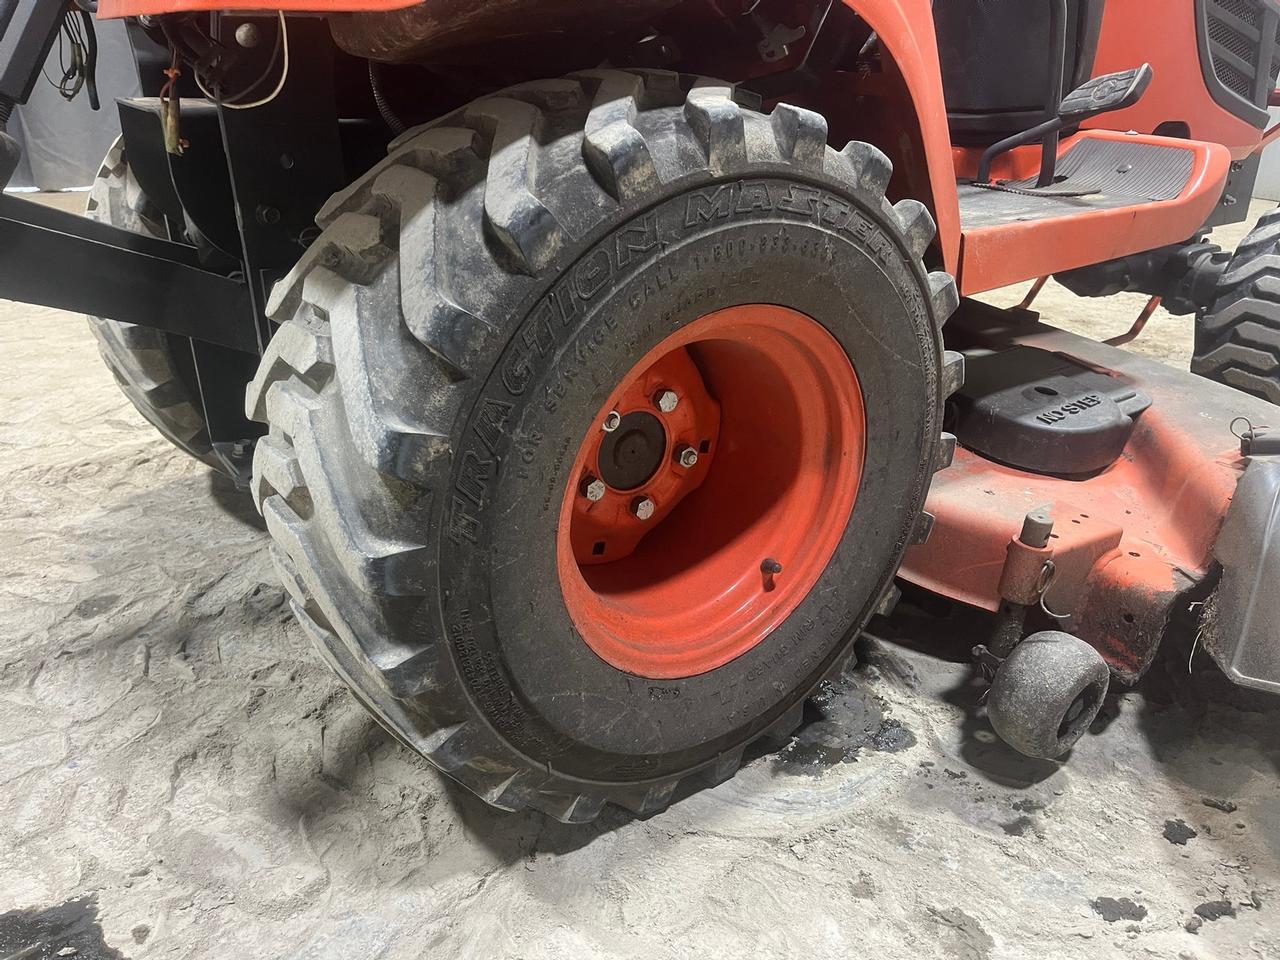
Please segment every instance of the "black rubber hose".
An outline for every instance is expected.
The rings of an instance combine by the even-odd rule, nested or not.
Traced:
[[[374,60],[368,60],[368,73],[372,92],[375,104],[380,115],[395,136],[404,132],[406,127],[402,120],[396,115],[386,100],[382,92]]]
[[[96,83],[96,68],[98,52],[97,40],[92,15],[82,7],[78,12],[84,28],[86,50],[84,67],[86,91],[91,109],[97,111],[101,108]]]

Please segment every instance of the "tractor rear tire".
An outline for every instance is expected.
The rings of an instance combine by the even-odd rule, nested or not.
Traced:
[[[1237,249],[1220,281],[1213,305],[1197,317],[1191,369],[1194,373],[1280,405],[1280,209],[1263,216]]]
[[[189,455],[224,473],[228,471],[213,451],[195,381],[189,340],[157,330],[97,317],[87,317],[101,355],[130,402],[165,438]],[[143,195],[129,168],[121,140],[117,140],[106,156],[89,193],[86,216],[135,233],[167,238],[159,214]]]
[[[323,656],[391,733],[489,803],[507,810],[534,808],[566,822],[591,820],[607,801],[644,815],[664,807],[686,777],[715,783],[734,774],[750,742],[793,732],[809,691],[852,656],[854,638],[887,594],[906,547],[927,535],[924,495],[948,448],[940,436],[943,383],[955,385],[959,357],[943,357],[940,328],[958,302],[953,280],[922,265],[935,226],[922,203],[886,201],[890,162],[866,143],[830,150],[822,116],[782,104],[764,116],[732,88],[661,72],[599,71],[511,87],[397,139],[388,157],[320,211],[323,233],[271,295],[269,314],[281,324],[246,395],[247,414],[270,427],[255,451],[253,490],[296,614]],[[747,322],[796,322],[827,359],[856,375],[865,403],[865,459],[858,492],[808,590],[751,645],[660,662],[662,650],[635,653],[648,667],[627,670],[588,643],[593,621],[572,618],[567,580],[587,570],[563,550],[565,510],[598,498],[573,455],[617,427],[612,391],[644,357],[709,317],[729,331],[728,312],[745,305]],[[704,531],[720,505],[691,494],[649,553],[655,583],[683,556],[714,561],[724,541]],[[762,380],[744,401],[757,416],[740,438],[773,437],[778,450],[728,477],[744,490],[785,460],[795,437],[772,435],[799,404]],[[756,595],[797,582],[798,570],[759,556],[743,569]],[[786,374],[758,349],[727,334],[698,356],[732,353],[783,383]],[[659,390],[643,421],[692,404]],[[657,461],[654,470],[694,470],[692,455]],[[676,648],[687,638],[658,633],[642,642]],[[776,523],[763,532],[785,539],[804,524]],[[633,522],[645,523],[655,508],[636,501]],[[709,472],[734,459],[727,441]],[[854,451],[827,450],[837,463]]]

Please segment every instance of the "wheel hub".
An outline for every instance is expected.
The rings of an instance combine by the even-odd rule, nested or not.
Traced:
[[[608,486],[624,491],[630,491],[642,486],[651,479],[662,462],[667,442],[667,436],[661,420],[647,411],[636,411],[623,416],[616,430],[605,435],[597,460],[600,476]]]
[[[578,475],[581,495],[574,499],[570,537],[574,556],[578,564],[595,565],[611,563],[631,555],[644,537],[660,523],[705,479],[712,463],[720,422],[719,406],[709,394],[698,369],[687,350],[677,347],[640,371],[633,370],[622,383],[610,408],[598,418],[598,425],[584,443]],[[704,450],[690,467],[681,459],[686,449]]]

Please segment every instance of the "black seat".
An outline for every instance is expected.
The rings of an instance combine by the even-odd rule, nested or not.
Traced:
[[[933,8],[946,103],[953,142],[964,145],[985,145],[1036,125],[1044,119],[1051,48],[1049,0],[934,0]],[[1063,90],[1070,91],[1091,78],[1105,0],[1068,0],[1066,63]]]

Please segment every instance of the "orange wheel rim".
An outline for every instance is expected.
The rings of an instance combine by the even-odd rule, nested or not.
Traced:
[[[796,609],[817,583],[843,537],[858,494],[865,453],[866,431],[862,393],[853,365],[837,341],[814,319],[786,307],[749,303],[709,313],[673,333],[642,358],[615,387],[581,442],[562,503],[557,536],[557,564],[563,597],[578,634],[599,657],[620,670],[656,680],[690,677],[715,669],[757,646]]]

